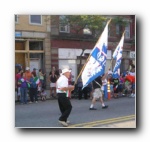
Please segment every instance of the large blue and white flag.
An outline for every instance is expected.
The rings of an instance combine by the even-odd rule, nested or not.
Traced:
[[[95,46],[93,49],[90,54],[91,55],[83,71],[81,76],[83,84],[83,88],[85,87],[91,82],[99,76],[103,75],[105,71],[106,62],[107,54],[108,37],[108,25],[110,22],[110,20],[109,20],[106,25],[104,30]]]
[[[120,72],[119,74],[121,62],[122,56],[123,47],[124,39],[124,32],[120,41],[113,54],[113,57],[115,61],[116,59],[116,63],[113,70],[113,78],[119,78],[120,74]]]

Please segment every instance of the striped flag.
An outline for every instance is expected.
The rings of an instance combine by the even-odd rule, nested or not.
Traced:
[[[36,77],[35,76],[34,81],[38,86],[40,83],[40,81],[38,77]]]
[[[115,61],[116,59],[116,63],[113,70],[113,78],[119,78],[120,74],[119,76],[120,73],[119,72],[121,63],[122,55],[123,48],[124,38],[124,32],[120,41],[113,54],[113,57]]]
[[[108,37],[108,25],[110,22],[110,20],[109,20],[106,25],[104,30],[95,46],[90,54],[90,57],[83,71],[81,76],[83,84],[83,88],[85,87],[91,82],[99,76],[103,75],[105,71],[106,62],[107,54]]]
[[[66,92],[66,97],[70,97],[69,98],[71,97],[71,93],[68,89]]]

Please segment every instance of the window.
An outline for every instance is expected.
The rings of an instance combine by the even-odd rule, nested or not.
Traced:
[[[41,25],[42,25],[42,16],[40,15],[30,15],[30,24]]]
[[[70,28],[69,25],[60,25],[59,29],[61,33],[62,32],[69,33],[70,32]]]
[[[59,30],[60,32],[69,33],[70,31],[70,27],[68,22],[67,24],[67,21],[66,16],[62,15],[63,16],[59,16],[60,23],[59,24]]]
[[[129,22],[125,28],[125,38],[130,38],[130,24]]]
[[[18,15],[15,15],[15,23],[18,23]]]

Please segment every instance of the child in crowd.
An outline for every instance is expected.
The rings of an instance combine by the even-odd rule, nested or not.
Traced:
[[[41,97],[42,101],[46,101],[46,98],[47,94],[45,90],[43,88],[41,92]]]

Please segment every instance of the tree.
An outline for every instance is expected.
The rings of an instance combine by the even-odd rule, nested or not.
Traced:
[[[93,36],[97,38],[102,31],[105,25],[107,18],[103,16],[95,15],[67,15],[65,16],[61,16],[60,23],[64,25],[69,25],[71,29],[73,29],[74,30],[76,34],[78,34],[83,31],[83,29],[87,28],[91,31]]]

